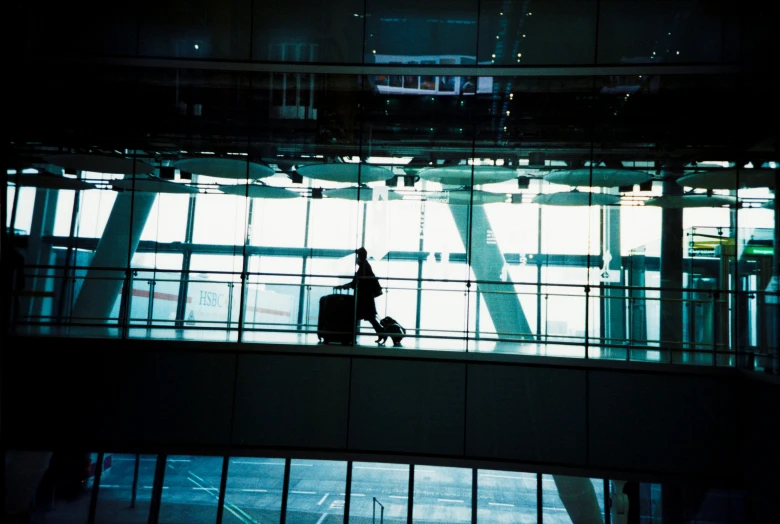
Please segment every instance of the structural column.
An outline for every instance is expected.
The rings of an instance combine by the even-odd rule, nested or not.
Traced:
[[[604,280],[604,317],[602,321],[604,325],[604,333],[607,345],[619,345],[623,346],[626,338],[625,317],[626,313],[625,306],[626,295],[623,286],[623,274],[621,250],[621,238],[620,234],[621,216],[619,206],[606,206],[604,210],[604,233],[602,249],[603,254],[609,254],[609,258],[605,261],[604,269],[608,274],[608,278]],[[613,357],[625,358],[623,349],[608,348],[602,348],[602,354],[608,358]],[[618,276],[617,281],[613,276]],[[617,284],[617,288],[613,286]]]
[[[660,295],[661,299],[660,310],[660,339],[661,349],[670,349],[670,356],[668,361],[679,362],[681,357],[680,352],[683,332],[682,325],[682,294],[680,290],[683,285],[683,208],[662,208],[662,220],[660,266]],[[682,195],[683,187],[676,183],[676,177],[682,174],[682,170],[675,168],[666,168],[664,172],[663,195]]]
[[[477,280],[499,281],[505,268],[506,261],[498,246],[494,241],[488,242],[487,233],[491,228],[484,206],[476,205],[471,208],[471,221],[469,221],[469,206],[450,204],[449,208],[455,221],[464,246],[468,252],[471,231],[471,254],[469,262]],[[507,284],[480,284],[479,289],[485,300],[487,308],[497,333],[524,334],[518,338],[525,340],[534,340],[530,326],[511,282],[507,274]]]
[[[53,189],[37,188],[35,197],[31,227],[28,244],[26,262],[26,266],[47,266],[52,265],[52,250],[51,245],[45,242],[44,237],[53,236],[59,192]],[[53,277],[55,271],[50,268],[36,268],[29,272],[27,289],[32,291],[31,295],[25,300],[22,310],[29,316],[47,316],[53,313],[53,300],[47,299],[45,295],[53,295],[55,284]]]
[[[123,192],[118,194],[102,236],[97,247],[75,303],[72,316],[74,321],[98,324],[105,324],[114,320],[109,317],[122,288],[130,261],[138,246],[144,228],[155,201],[157,195],[153,193],[143,193]]]

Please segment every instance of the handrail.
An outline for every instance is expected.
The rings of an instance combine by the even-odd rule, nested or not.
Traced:
[[[780,295],[780,292],[776,292],[760,290],[746,291],[722,288],[705,289],[695,288],[675,288],[655,286],[636,286],[599,283],[552,283],[548,282],[453,279],[445,279],[402,277],[391,277],[375,276],[381,281],[420,282],[433,282],[472,285],[537,286],[554,287],[642,291],[685,292],[739,294],[750,293],[770,295]],[[84,271],[88,270],[109,271],[163,273],[188,274],[231,275],[246,279],[253,276],[266,276],[299,278],[358,279],[369,279],[374,277],[357,277],[353,274],[336,275],[332,274],[312,274],[268,272],[250,272],[211,270],[185,270],[146,268],[121,268],[81,266],[68,266],[68,271]],[[116,278],[82,275],[48,275],[39,275],[48,278],[99,279],[116,280]],[[24,269],[63,269],[63,266],[43,265],[28,265]],[[248,282],[248,284],[265,284],[284,285],[290,283],[262,282]],[[236,283],[230,279],[222,281],[207,281],[211,283]],[[166,279],[165,281],[192,281],[184,278],[178,280],[174,279]],[[333,287],[323,284],[304,284],[328,287]],[[416,288],[396,288],[408,290]],[[149,280],[146,276],[141,280]],[[423,290],[430,290],[427,288],[419,288]],[[486,293],[492,291],[481,291]]]

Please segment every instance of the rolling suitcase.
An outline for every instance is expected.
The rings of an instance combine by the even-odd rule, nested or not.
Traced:
[[[322,343],[339,342],[345,345],[352,345],[355,341],[355,297],[350,294],[336,292],[320,298],[317,335]]]

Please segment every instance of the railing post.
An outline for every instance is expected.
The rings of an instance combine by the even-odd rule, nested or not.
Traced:
[[[584,335],[585,341],[585,360],[589,359],[589,298],[590,286],[586,285],[584,288],[585,298],[585,318]]]
[[[151,328],[152,324],[154,304],[154,291],[156,284],[155,279],[151,279],[148,281],[149,287],[149,299],[147,311],[147,328]]]
[[[712,308],[712,343],[713,366],[717,366],[717,344],[718,322],[717,306],[718,296],[718,292],[714,290],[711,294]]]

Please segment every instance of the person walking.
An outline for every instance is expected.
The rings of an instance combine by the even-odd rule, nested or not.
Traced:
[[[376,343],[381,344],[388,338],[381,335],[382,328],[377,319],[377,312],[375,302],[375,297],[380,296],[382,292],[381,286],[372,269],[367,259],[368,258],[367,251],[363,246],[355,251],[357,268],[355,275],[352,281],[336,288],[343,289],[354,289],[356,297],[356,306],[355,315],[357,324],[361,320],[366,320],[372,325],[378,336]]]

